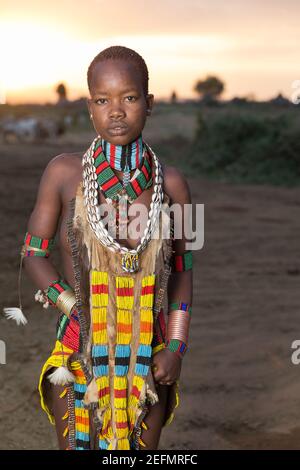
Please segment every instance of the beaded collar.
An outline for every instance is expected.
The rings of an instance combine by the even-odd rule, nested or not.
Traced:
[[[109,142],[102,138],[100,139],[100,143],[103,150],[105,156],[111,168],[121,171],[123,171],[123,181],[122,183],[124,187],[129,183],[130,179],[130,171],[139,167],[141,164],[143,157],[143,145],[142,134],[140,134],[138,138],[131,142],[127,144],[123,145],[116,145]]]
[[[106,140],[102,138],[100,143],[106,158],[112,168],[121,171],[125,171],[127,166],[130,171],[140,166],[142,160],[143,154],[143,143],[142,134],[140,134],[138,138],[131,142],[127,144],[123,145],[117,145],[113,144]]]
[[[94,165],[96,170],[98,185],[103,192],[107,202],[117,201],[121,194],[125,196],[129,203],[133,202],[144,190],[151,186],[152,182],[151,167],[150,156],[145,144],[140,163],[138,174],[136,175],[123,186],[115,173],[106,157],[102,145],[103,139],[99,138],[96,142],[94,147],[93,154]]]

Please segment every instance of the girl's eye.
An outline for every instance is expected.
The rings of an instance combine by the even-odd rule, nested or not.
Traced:
[[[102,101],[106,99],[103,98],[100,98],[96,100],[95,99],[95,103],[97,103],[102,100]],[[104,104],[102,103],[101,103],[99,104]]]
[[[134,98],[129,100],[131,102],[136,100],[136,97],[132,95],[130,95],[125,98]]]
[[[136,101],[137,98],[135,96],[131,95],[130,95],[125,98],[129,98],[129,102],[133,102]],[[94,101],[96,102],[94,103],[99,104],[97,103],[101,104],[104,104],[104,101],[107,99],[105,98],[100,98]]]

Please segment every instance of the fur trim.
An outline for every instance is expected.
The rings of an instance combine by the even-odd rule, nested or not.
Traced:
[[[98,399],[99,399],[98,395],[98,391],[96,381],[94,377],[93,379],[89,384],[86,391],[83,399],[83,403],[85,407],[88,407],[94,404],[94,403],[98,403]]]

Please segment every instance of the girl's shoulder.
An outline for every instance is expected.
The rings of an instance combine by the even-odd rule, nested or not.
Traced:
[[[77,173],[82,172],[82,155],[81,151],[76,153],[64,153],[57,155],[50,159],[44,171],[44,177],[50,176],[56,178],[56,177],[60,180],[74,175]]]
[[[180,169],[174,166],[170,166],[162,165],[163,175],[163,188],[170,198],[172,202],[189,202],[190,198],[190,191],[188,183],[186,178]]]
[[[52,192],[56,194],[61,194],[67,192],[67,194],[72,190],[74,185],[82,178],[82,153],[78,152],[79,153],[62,153],[50,159],[44,170],[40,180],[40,193],[42,194],[47,193],[48,189],[46,188],[52,188]]]
[[[62,167],[67,168],[74,169],[82,166],[82,152],[76,152],[74,153],[63,153],[53,157],[49,162],[47,166],[51,166],[53,168],[61,169]]]

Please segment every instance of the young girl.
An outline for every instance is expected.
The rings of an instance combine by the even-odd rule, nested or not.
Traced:
[[[46,307],[50,304],[60,311],[57,327],[55,346],[41,373],[39,385],[42,406],[56,430],[60,449],[157,449],[162,427],[170,423],[178,403],[178,387],[183,355],[186,351],[192,299],[192,252],[186,250],[182,218],[162,217],[163,209],[174,203],[181,209],[192,201],[186,180],[176,168],[163,166],[153,150],[142,138],[142,131],[153,106],[154,96],[148,93],[148,69],[141,56],[129,48],[114,45],[100,52],[90,64],[87,76],[90,97],[87,101],[90,116],[97,135],[85,153],[61,154],[52,159],[47,166],[41,179],[36,204],[29,220],[22,252],[25,269],[39,290],[35,297]],[[122,232],[135,218],[128,209],[145,208],[144,217],[139,218],[142,237],[122,236]],[[63,268],[62,276],[51,262],[51,251],[56,233],[59,239]],[[172,236],[163,238],[162,231],[169,224]],[[181,238],[174,237],[179,226],[182,230]]]

